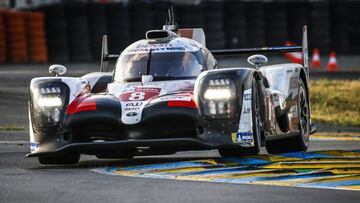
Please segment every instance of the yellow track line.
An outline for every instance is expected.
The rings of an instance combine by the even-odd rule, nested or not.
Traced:
[[[241,178],[258,177],[262,177],[264,176],[269,177],[283,175],[291,175],[296,174],[296,172],[292,170],[267,170],[262,169],[260,170],[245,171],[237,172],[233,172],[217,174],[205,175],[182,176],[177,177],[177,179],[188,180],[207,180],[226,179],[236,179]]]
[[[307,177],[296,179],[283,180],[269,181],[257,181],[253,183],[256,184],[271,185],[282,186],[291,186],[308,183],[321,182],[336,180],[347,180],[349,177],[352,181],[352,177],[353,179],[354,175],[338,175],[336,176],[317,177]]]
[[[360,185],[355,185],[351,186],[339,186],[335,188],[342,189],[357,190],[360,190]]]
[[[360,174],[360,168],[324,168],[326,169],[321,169],[313,172],[313,173],[326,172],[330,172],[337,175],[354,174]]]
[[[360,157],[360,152],[350,151],[331,150],[326,150],[328,151],[319,151],[314,153],[318,154],[322,154],[331,156],[344,157]]]
[[[360,161],[356,161],[348,162],[344,161],[328,162],[322,162],[310,161],[308,162],[283,162],[275,163],[268,165],[262,167],[262,168],[273,169],[303,169],[332,168],[356,167],[360,167]]]
[[[317,133],[315,134],[310,136],[310,139],[315,140],[327,140],[344,141],[360,141],[360,133]]]

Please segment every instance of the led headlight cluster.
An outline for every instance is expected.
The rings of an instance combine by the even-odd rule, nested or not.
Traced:
[[[235,112],[236,100],[236,93],[235,86],[234,82],[230,79],[212,79],[208,80],[208,84],[204,86],[205,90],[203,94],[204,102],[204,111],[206,115],[215,118],[229,118],[233,116]]]
[[[60,122],[64,106],[66,102],[66,97],[68,89],[67,85],[61,82],[54,81],[50,83],[40,83],[35,86],[31,87],[32,106],[33,118],[36,127],[40,127],[40,128],[53,126],[58,124]]]

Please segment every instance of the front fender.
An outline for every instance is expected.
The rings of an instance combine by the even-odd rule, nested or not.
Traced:
[[[68,106],[74,99],[78,95],[86,89],[87,82],[78,78],[64,77],[40,77],[31,79],[29,93],[29,116],[30,130],[31,150],[35,151],[40,144],[50,136],[55,134],[61,125],[64,118],[65,112]]]
[[[222,139],[230,145],[232,144],[236,144],[247,147],[252,147],[247,143],[243,143],[236,138],[237,134],[242,133],[243,129],[246,129],[246,132],[252,132],[252,120],[243,115],[251,113],[251,91],[253,78],[260,81],[261,77],[261,73],[257,69],[251,68],[233,68],[229,69],[222,69],[203,72],[198,78],[195,85],[194,96],[196,102],[198,106],[199,114],[202,119],[201,120],[208,130],[208,134],[213,134],[214,137],[219,136],[219,140]],[[234,112],[226,116],[213,115],[209,116],[206,109],[211,107],[206,103],[210,103],[210,101],[205,99],[204,96],[205,92],[210,85],[210,80],[221,80],[224,79],[229,80],[229,87],[233,86],[232,90],[236,93],[230,105],[235,107],[227,112]],[[246,106],[243,107],[244,100],[246,100]],[[242,122],[241,119],[242,116],[246,121]],[[225,104],[229,107],[229,102]],[[242,127],[240,129],[240,122]]]

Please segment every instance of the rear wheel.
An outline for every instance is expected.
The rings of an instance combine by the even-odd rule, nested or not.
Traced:
[[[266,143],[266,148],[268,152],[272,154],[281,153],[300,151],[306,151],[308,147],[309,141],[310,124],[309,120],[310,115],[307,92],[303,81],[300,79],[299,86],[299,97],[297,106],[299,115],[299,125],[300,133],[295,137],[278,140],[268,141]]]
[[[80,158],[80,154],[65,154],[67,155],[57,156],[50,156],[38,157],[38,159],[41,164],[48,165],[65,165],[76,164],[78,163]]]
[[[255,79],[253,79],[252,86],[252,117],[253,129],[254,143],[254,147],[242,147],[226,148],[220,149],[218,150],[220,155],[224,157],[234,157],[246,155],[255,155],[259,153],[261,148],[261,139],[262,125],[262,121],[260,112],[261,112],[260,108],[259,89]]]

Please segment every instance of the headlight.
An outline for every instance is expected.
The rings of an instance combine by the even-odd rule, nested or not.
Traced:
[[[234,82],[230,79],[213,79],[208,81],[208,83],[203,86],[204,90],[203,97],[204,101],[203,102],[203,110],[206,116],[209,116],[213,118],[230,118],[234,116],[236,109],[236,90]]]
[[[208,89],[205,91],[204,98],[208,100],[227,100],[231,98],[231,94],[232,94],[230,89],[228,88],[224,88],[220,87],[222,88],[214,88]]]
[[[37,104],[40,107],[58,107],[62,106],[63,102],[62,104],[62,101],[60,97],[49,96],[51,97],[45,96],[43,96],[39,98],[38,97]]]
[[[48,128],[50,130],[59,124],[62,119],[66,106],[65,104],[68,102],[69,88],[67,85],[60,81],[40,81],[31,85],[31,108],[32,114],[31,114],[34,126],[36,129],[43,128],[41,129]]]

